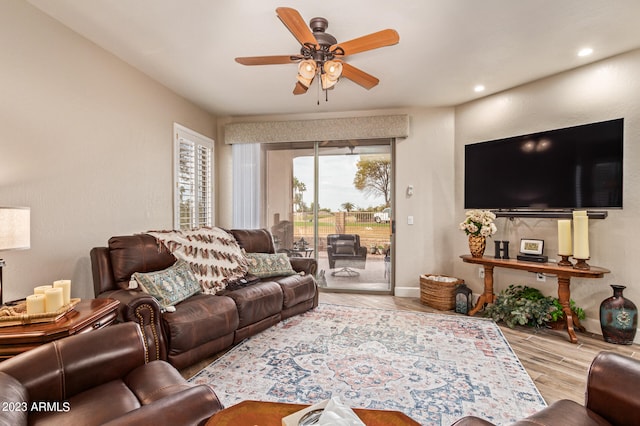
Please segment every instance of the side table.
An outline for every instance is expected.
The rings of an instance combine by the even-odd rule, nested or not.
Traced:
[[[112,299],[86,299],[80,301],[76,306],[59,320],[51,323],[41,323],[25,325],[17,325],[5,327],[0,327],[0,360],[4,360],[48,342],[72,335],[91,331],[105,327],[113,323],[116,318],[119,301]]]

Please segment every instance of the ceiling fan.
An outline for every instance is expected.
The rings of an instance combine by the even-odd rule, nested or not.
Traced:
[[[300,53],[295,55],[240,57],[235,58],[236,62],[245,65],[268,65],[298,63],[298,70],[297,81],[293,91],[294,95],[305,94],[315,77],[319,76],[321,86],[324,91],[335,85],[340,77],[349,79],[368,90],[380,83],[377,78],[343,61],[343,57],[399,43],[399,35],[394,29],[386,29],[344,42],[338,43],[335,37],[325,32],[328,25],[327,19],[319,17],[312,18],[308,27],[299,12],[294,9],[280,6],[276,11],[277,15],[301,45]]]

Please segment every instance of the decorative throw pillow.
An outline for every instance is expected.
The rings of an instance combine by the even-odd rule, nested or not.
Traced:
[[[179,260],[169,268],[157,272],[141,273],[137,272],[133,274],[133,278],[137,281],[142,290],[148,293],[157,299],[162,309],[172,306],[186,299],[191,296],[201,292],[200,286],[189,265],[185,261]]]
[[[223,229],[215,227],[204,227],[193,230],[153,231],[148,232],[167,248],[176,258],[184,260],[189,263],[191,269],[199,282],[203,292],[210,294],[214,294],[224,289],[228,283],[239,279],[245,276],[247,272],[246,261],[242,250],[233,236]]]
[[[277,276],[287,276],[296,274],[292,267],[288,257],[283,253],[272,254],[264,253],[246,253],[246,257],[248,266],[249,273],[262,278]]]

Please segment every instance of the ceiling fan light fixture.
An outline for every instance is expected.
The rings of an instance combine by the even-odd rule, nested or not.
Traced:
[[[328,75],[331,79],[336,80],[341,76],[342,70],[342,63],[338,61],[328,60],[330,61],[325,62],[323,66],[324,71],[326,75]]]
[[[323,71],[321,78],[322,88],[325,90],[330,88],[334,86],[337,82],[342,72],[342,63],[338,61],[328,60],[323,65]]]
[[[300,62],[298,66],[298,74],[306,79],[312,79],[315,75],[317,70],[317,66],[314,60],[308,59]]]
[[[332,88],[337,82],[337,80],[332,80],[328,78],[327,74],[323,74],[322,73],[321,78],[322,89],[325,90]]]
[[[299,82],[308,88],[316,74],[317,70],[317,66],[315,61],[311,59],[307,59],[300,62],[298,66],[298,73],[297,78]]]

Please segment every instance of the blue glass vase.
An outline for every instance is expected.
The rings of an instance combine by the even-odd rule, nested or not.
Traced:
[[[601,328],[604,340],[610,343],[618,344],[631,345],[635,337],[637,326],[637,316],[638,312],[635,303],[623,297],[623,290],[627,287],[620,285],[611,285],[613,291],[613,295],[602,302],[600,306],[600,318]]]

